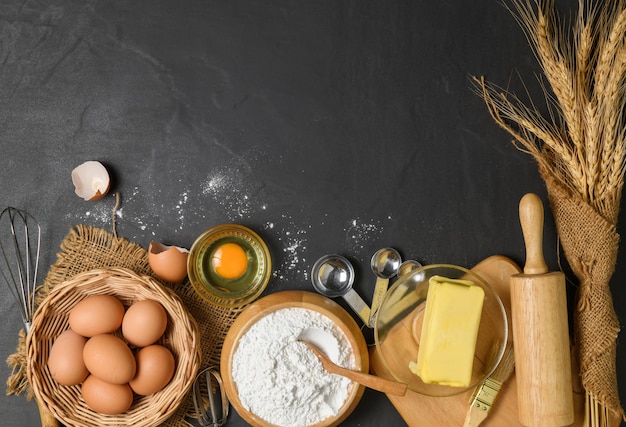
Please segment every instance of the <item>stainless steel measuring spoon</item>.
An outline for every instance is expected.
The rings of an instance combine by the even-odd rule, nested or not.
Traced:
[[[415,260],[405,260],[400,266],[399,270],[398,271],[398,277],[401,277],[412,272],[413,271],[423,266],[421,263]]]
[[[373,273],[377,276],[369,319],[368,323],[370,327],[374,327],[375,317],[377,312],[382,302],[387,291],[390,279],[398,273],[402,262],[401,257],[397,250],[390,248],[382,248],[375,252],[371,259],[370,267]]]
[[[383,324],[388,324],[391,318],[414,304],[421,297],[419,293],[409,292],[412,284],[424,280],[424,271],[419,271],[423,266],[420,262],[413,260],[405,260],[401,265],[398,272],[398,279],[395,286],[397,287],[393,293],[391,299],[383,301],[386,309],[387,313],[381,312],[376,318],[376,322],[379,317],[383,316]],[[392,306],[394,310],[387,310]]]
[[[355,274],[353,266],[345,257],[333,254],[323,256],[317,260],[312,269],[311,278],[313,286],[318,293],[331,298],[342,297],[360,318],[368,328],[371,310],[363,300],[352,287],[354,282]]]

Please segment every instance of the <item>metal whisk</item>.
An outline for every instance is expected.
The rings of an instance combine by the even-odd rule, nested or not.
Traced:
[[[37,221],[29,214],[24,211],[11,207],[7,207],[0,214],[0,250],[2,254],[3,263],[0,268],[0,272],[10,290],[13,294],[19,306],[27,334],[28,333],[35,307],[35,290],[37,283],[37,276],[40,252],[41,234],[41,228]]]
[[[222,427],[227,421],[229,410],[229,402],[223,384],[222,380],[217,368],[210,366],[200,371],[197,375],[192,388],[192,396],[198,423],[203,427]]]
[[[35,309],[35,292],[37,284],[37,276],[40,252],[41,236],[41,227],[34,217],[22,210],[7,206],[0,214],[0,251],[2,255],[2,263],[0,263],[0,273],[17,302],[20,310],[26,333],[30,330],[31,322]],[[59,427],[58,422],[45,406],[37,401],[42,427]]]

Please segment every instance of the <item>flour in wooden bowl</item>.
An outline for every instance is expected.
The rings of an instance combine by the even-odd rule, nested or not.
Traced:
[[[314,425],[337,414],[349,395],[352,382],[346,378],[328,373],[313,353],[298,339],[302,337],[319,346],[336,364],[351,369],[355,368],[354,354],[344,333],[331,319],[315,311],[303,308],[284,308],[268,314],[252,325],[241,338],[233,355],[232,374],[242,405],[249,411],[268,422],[277,426],[294,427]]]

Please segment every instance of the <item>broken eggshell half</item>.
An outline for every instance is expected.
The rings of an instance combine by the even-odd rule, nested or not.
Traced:
[[[75,193],[80,197],[87,201],[92,201],[100,199],[106,195],[110,187],[110,179],[108,171],[103,164],[97,161],[86,161],[71,171],[71,176],[75,189]]]
[[[174,246],[168,246],[158,242],[153,241],[149,243],[148,254],[148,262],[154,273],[157,277],[168,282],[175,283],[182,281],[187,276],[187,261],[189,253],[187,249]]]

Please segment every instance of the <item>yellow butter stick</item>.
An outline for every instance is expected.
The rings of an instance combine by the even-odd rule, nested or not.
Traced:
[[[421,340],[416,363],[412,361],[409,366],[412,372],[419,376],[424,383],[438,384],[459,387],[468,387],[471,382],[474,355],[484,299],[484,290],[469,280],[450,279],[439,276],[433,276],[429,281],[429,287],[421,335]]]

